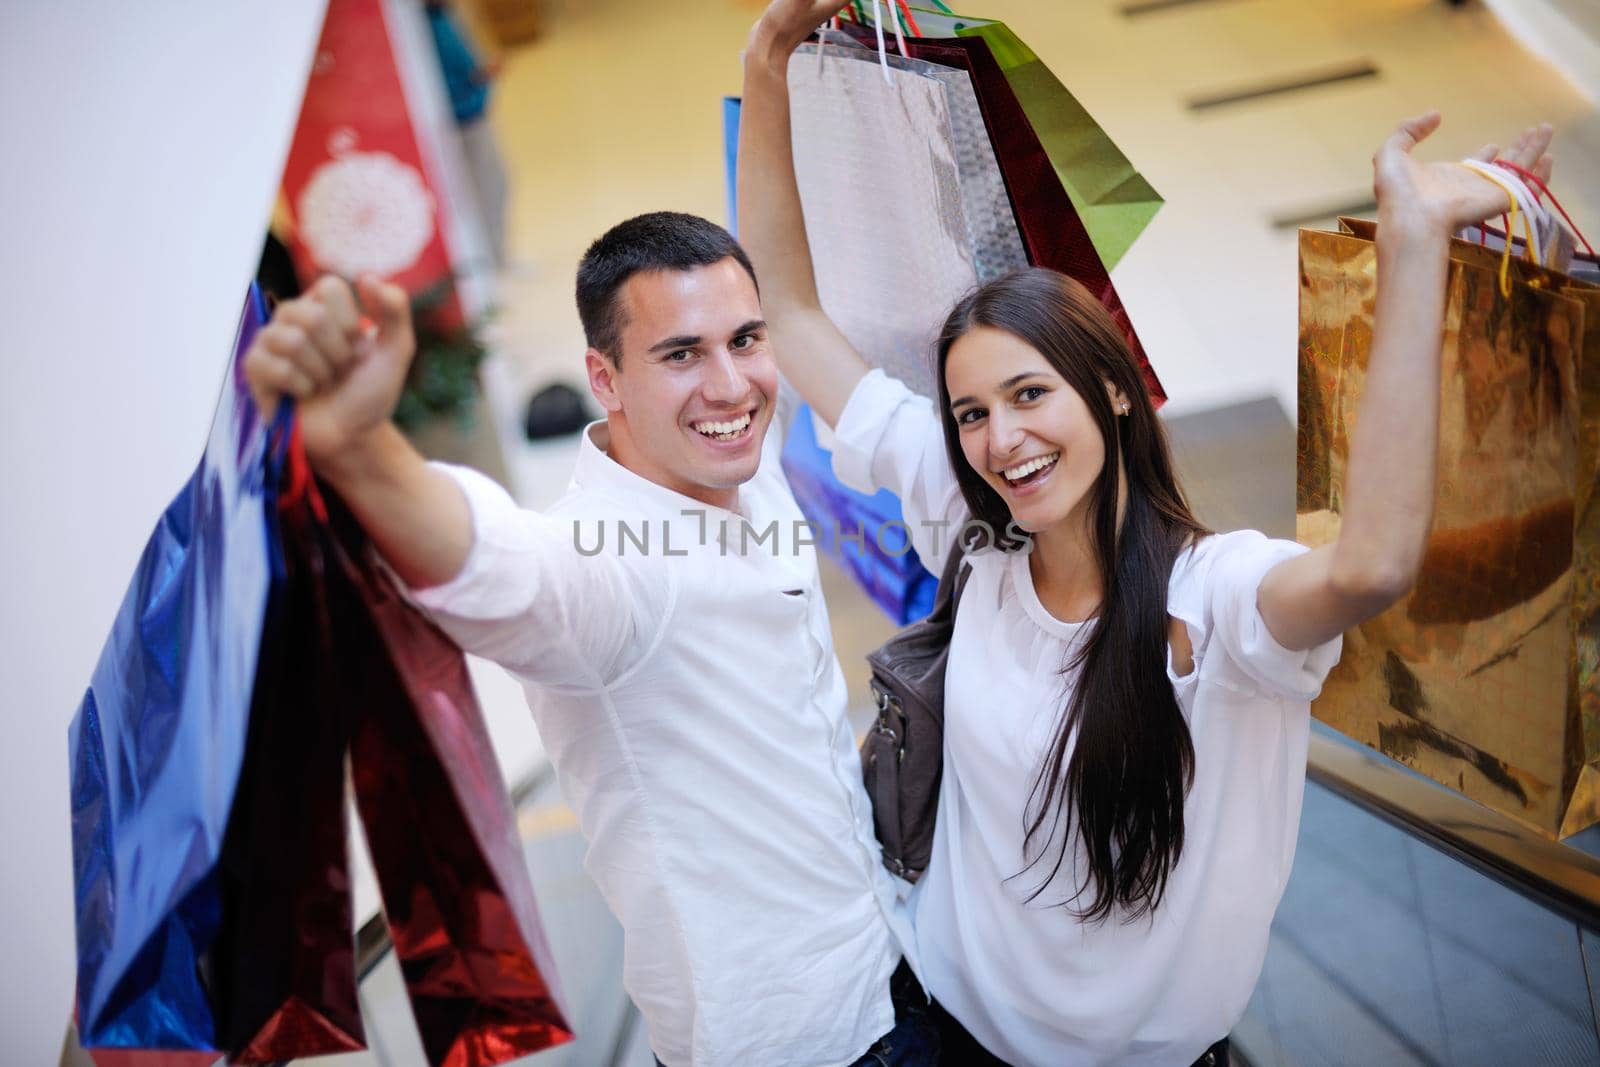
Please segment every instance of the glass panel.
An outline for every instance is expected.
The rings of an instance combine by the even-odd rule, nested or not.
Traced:
[[[1359,1063],[1452,1065],[1465,1063],[1590,1064],[1600,1061],[1600,1050],[1578,931],[1574,925],[1312,782],[1307,788],[1295,868],[1275,921],[1265,969],[1235,1042],[1255,1067]]]

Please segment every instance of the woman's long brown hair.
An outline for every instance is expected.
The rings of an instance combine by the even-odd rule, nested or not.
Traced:
[[[1063,664],[1063,672],[1082,669],[1073,693],[1059,715],[1051,744],[1041,761],[1024,813],[1026,871],[1045,864],[1050,869],[1027,899],[1039,898],[1067,862],[1075,830],[1088,865],[1064,903],[1085,921],[1100,921],[1119,911],[1129,921],[1155,911],[1184,846],[1184,800],[1193,778],[1195,749],[1167,673],[1168,586],[1174,562],[1186,545],[1210,533],[1192,514],[1175,479],[1166,438],[1125,340],[1104,308],[1079,283],[1053,271],[1033,267],[1000,277],[967,296],[952,311],[937,342],[937,375],[948,456],[972,515],[995,530],[1006,529],[1012,515],[999,494],[968,464],[961,447],[944,372],[954,342],[979,325],[1006,331],[1036,349],[1084,400],[1104,440],[1106,461],[1090,492],[1092,547],[1105,591],[1089,639]],[[1130,411],[1121,417],[1112,408],[1107,382],[1129,399]],[[1127,495],[1118,529],[1118,458],[1126,471]]]

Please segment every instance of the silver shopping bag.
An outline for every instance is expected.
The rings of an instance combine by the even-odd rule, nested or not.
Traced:
[[[790,62],[791,125],[797,177],[822,305],[863,357],[927,396],[936,395],[931,357],[933,344],[948,310],[974,286],[1027,263],[1025,251],[968,73],[941,65],[880,54],[834,33],[825,45],[803,44]]]

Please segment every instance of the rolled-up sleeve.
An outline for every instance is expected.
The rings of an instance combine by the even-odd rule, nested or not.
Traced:
[[[653,633],[656,620],[639,618],[663,610],[667,593],[639,575],[628,573],[614,556],[580,554],[575,541],[573,520],[554,517],[520,507],[499,484],[470,468],[434,463],[457,483],[470,506],[474,541],[461,572],[444,584],[407,592],[462,649],[491,660],[524,679],[549,686],[601,687],[628,667],[640,633]]]
[[[1212,536],[1202,550],[1205,557],[1204,597],[1210,628],[1208,660],[1221,651],[1233,669],[1224,673],[1235,681],[1245,680],[1268,693],[1301,701],[1313,700],[1320,692],[1326,676],[1339,659],[1342,648],[1342,636],[1308,650],[1288,650],[1274,638],[1260,612],[1256,598],[1263,578],[1275,565],[1309,550],[1293,541],[1270,539],[1257,531],[1247,530]],[[1226,681],[1214,661],[1207,672],[1217,681]]]
[[[939,419],[932,402],[876,368],[861,379],[842,411],[835,430],[832,469],[842,484],[868,494],[885,488],[899,497],[914,548],[924,561],[937,561],[947,555],[960,527],[969,514],[947,456]]]

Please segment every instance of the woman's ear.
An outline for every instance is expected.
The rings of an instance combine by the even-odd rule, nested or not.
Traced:
[[[1104,383],[1114,412],[1118,416],[1130,414],[1131,410],[1131,405],[1127,396],[1122,390],[1108,380]]]

